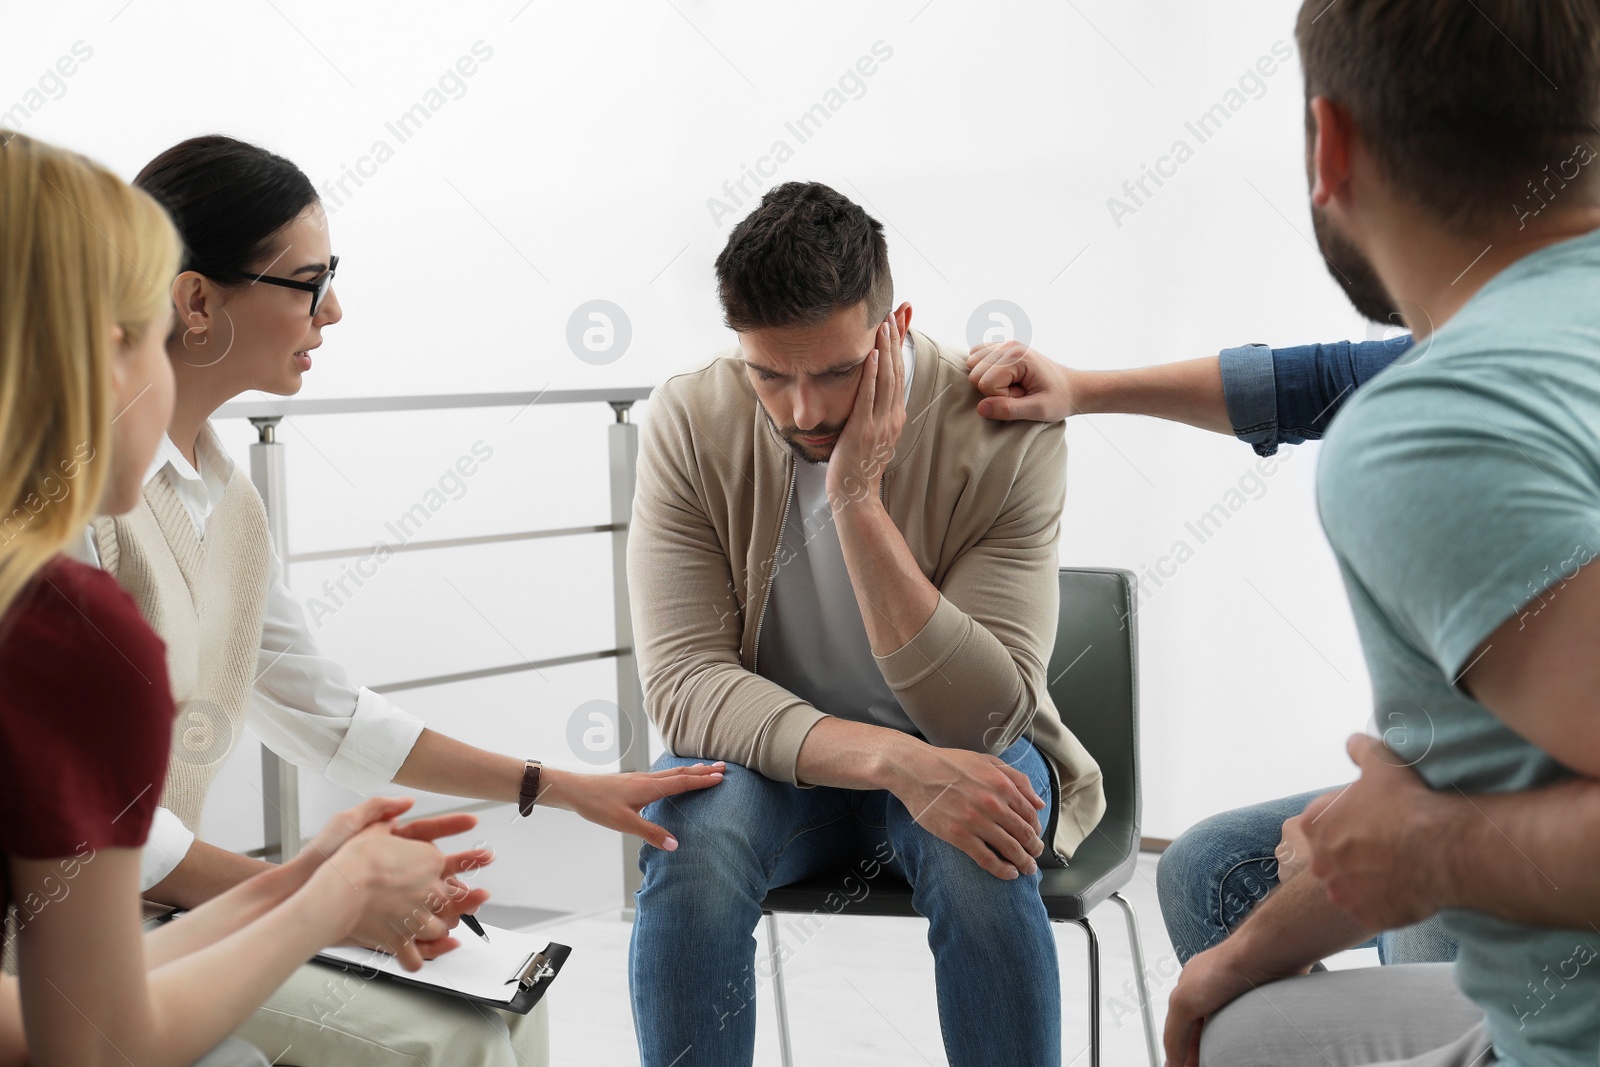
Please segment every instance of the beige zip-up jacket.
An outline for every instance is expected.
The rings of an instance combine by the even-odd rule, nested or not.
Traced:
[[[932,618],[904,647],[875,660],[904,710],[931,745],[999,753],[1025,733],[1051,764],[1057,805],[1052,848],[1064,862],[1096,826],[1105,809],[1100,769],[1062,722],[1045,685],[1058,612],[1057,541],[1065,491],[1065,432],[1062,424],[998,423],[981,417],[962,354],[913,331],[916,364],[904,431],[883,477],[883,500],[922,570],[942,596]],[[673,754],[728,761],[798,786],[796,762],[805,735],[826,713],[758,674],[762,621],[776,568],[784,558],[781,534],[792,493],[795,457],[766,417],[736,351],[700,370],[672,377],[653,393],[644,429],[627,559],[634,633],[647,710]]]

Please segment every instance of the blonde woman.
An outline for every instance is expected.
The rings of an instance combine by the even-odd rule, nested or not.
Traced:
[[[167,208],[186,246],[171,295],[178,315],[166,345],[176,377],[176,405],[169,431],[147,473],[143,498],[129,514],[95,524],[78,556],[113,573],[165,641],[179,719],[167,781],[144,860],[143,881],[149,900],[193,908],[269,866],[197,839],[207,791],[246,723],[279,755],[353,790],[370,794],[392,783],[467,798],[561,807],[669,850],[678,844],[638,813],[649,802],[720,782],[721,766],[690,767],[652,774],[580,775],[459,742],[353,681],[340,665],[319,653],[301,606],[282,581],[260,498],[220,445],[207,420],[219,406],[248,389],[288,396],[298,391],[328,330],[345,314],[333,286],[336,266],[327,220],[311,181],[289,160],[231,137],[205,135],[174,145],[148,164],[133,182]],[[330,994],[328,972],[309,966],[292,977],[240,1033],[271,1052],[290,1046],[299,1067],[430,1064],[434,1067],[533,1067],[547,1060],[545,1007],[525,1017],[386,983],[368,984],[353,998]],[[377,916],[359,924],[356,938],[371,943],[383,933]]]
[[[258,1050],[226,1037],[312,952],[346,937],[362,917],[381,915],[397,929],[419,922],[422,937],[440,937],[447,925],[426,902],[450,896],[445,879],[488,860],[480,851],[445,857],[425,839],[460,822],[426,821],[398,834],[391,821],[409,802],[373,800],[336,818],[296,862],[243,882],[180,920],[141,936],[139,901],[140,853],[165,777],[174,711],[161,642],[111,576],[59,554],[97,512],[122,513],[139,502],[144,472],[169,421],[175,387],[164,345],[171,318],[169,287],[181,249],[169,220],[153,200],[82,157],[0,129],[0,865],[0,906],[11,904],[4,937],[18,947],[19,977],[0,979],[0,1063],[52,1066],[265,1064]],[[395,934],[385,946],[420,967],[418,949]]]

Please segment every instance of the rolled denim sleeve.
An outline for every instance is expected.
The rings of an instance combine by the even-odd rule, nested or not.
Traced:
[[[1218,353],[1227,411],[1236,436],[1254,447],[1259,454],[1269,455],[1276,451],[1278,440],[1278,417],[1276,375],[1272,349],[1264,344],[1256,343],[1225,349]]]
[[[1354,391],[1395,362],[1413,346],[1410,334],[1385,340],[1318,344],[1276,349],[1258,343],[1222,350],[1219,359],[1227,408],[1236,436],[1250,444],[1260,456],[1273,455],[1280,444],[1296,444],[1322,438],[1333,416]]]

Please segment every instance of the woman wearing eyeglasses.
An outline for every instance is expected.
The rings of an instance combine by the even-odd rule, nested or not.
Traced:
[[[317,949],[343,940],[362,916],[385,911],[392,922],[390,946],[411,970],[421,966],[411,924],[421,921],[425,936],[443,937],[451,923],[435,912],[453,895],[446,879],[492,858],[480,849],[445,856],[430,842],[470,829],[475,819],[459,814],[394,825],[411,801],[372,799],[335,817],[300,856],[220,894],[182,919],[140,937],[137,906],[140,857],[168,764],[174,711],[162,643],[116,580],[61,553],[91,518],[138,506],[144,472],[172,414],[173,379],[163,345],[171,320],[168,285],[178,266],[181,242],[162,208],[96,162],[0,128],[0,408],[0,776],[0,942],[17,953],[16,979],[0,975],[0,1066],[266,1067],[260,1050],[226,1036]]]
[[[172,290],[176,323],[167,343],[177,385],[170,431],[148,473],[142,504],[127,515],[94,524],[82,554],[113,573],[166,643],[177,714],[171,762],[141,873],[148,900],[190,908],[242,882],[267,865],[196,840],[207,790],[247,722],[277,754],[368,795],[392,782],[449,796],[567,808],[600,825],[639,835],[659,848],[677,848],[665,831],[639,817],[639,809],[658,798],[719,783],[720,765],[659,774],[578,775],[457,742],[352,681],[340,666],[319,653],[301,607],[283,583],[260,497],[223,450],[208,421],[218,407],[248,389],[286,396],[298,391],[328,328],[341,320],[327,219],[310,180],[289,160],[225,136],[205,136],[182,142],[152,160],[134,181],[171,213],[187,249]],[[381,982],[346,991],[326,971],[307,966],[291,979],[239,1033],[272,1055],[288,1047],[287,1061],[304,1067],[413,1064],[518,1067],[547,1062],[543,1006],[523,1017]],[[356,928],[356,939],[381,944],[381,930]]]

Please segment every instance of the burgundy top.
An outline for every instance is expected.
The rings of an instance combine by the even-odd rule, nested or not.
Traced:
[[[147,624],[131,597],[103,570],[57,556],[34,577],[0,620],[0,855],[34,860],[63,858],[62,881],[68,881],[99,847],[140,847],[146,839],[164,784],[174,717],[163,642]],[[18,900],[17,924],[46,904],[45,900]],[[8,877],[0,885],[0,908],[12,898]]]

